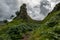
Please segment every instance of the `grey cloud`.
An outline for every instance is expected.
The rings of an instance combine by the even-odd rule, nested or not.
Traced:
[[[15,15],[15,13],[18,9],[18,7],[17,0],[0,0],[0,20],[9,19],[10,19],[11,14],[12,15]]]

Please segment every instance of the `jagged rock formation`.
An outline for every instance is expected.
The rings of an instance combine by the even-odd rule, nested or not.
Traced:
[[[20,7],[20,11],[17,11],[16,13],[17,17],[15,18],[20,18],[24,20],[28,20],[28,21],[32,20],[29,16],[28,15],[27,11],[26,4],[24,4]],[[55,11],[56,11],[60,10],[59,7],[60,9],[60,2],[59,5],[58,3],[52,12]],[[48,17],[50,13],[51,14],[50,12],[48,15]],[[33,20],[34,21],[35,21],[37,20]]]
[[[26,4],[24,4],[20,7],[20,11],[17,11],[16,13],[17,17],[15,18],[21,18],[19,19],[27,20],[31,19],[28,15],[27,11]]]

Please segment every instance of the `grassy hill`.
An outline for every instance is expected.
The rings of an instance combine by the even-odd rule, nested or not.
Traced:
[[[49,20],[45,20],[48,19],[47,17],[43,22],[44,22],[44,23],[40,25],[41,26],[36,29],[37,30],[32,31],[31,36],[30,35],[29,40],[60,40],[60,17],[59,19],[60,15],[59,11],[54,13],[57,14],[49,18]],[[59,16],[58,17],[58,15],[59,15]],[[49,16],[48,15],[48,17],[49,17]],[[46,22],[45,23],[45,21],[46,21]]]
[[[0,40],[60,40],[60,9],[59,8],[60,8],[60,4],[56,5],[55,9],[52,12],[48,14],[48,16],[44,20],[41,21],[35,21],[35,20],[33,20],[26,14],[25,13],[28,13],[26,12],[26,9],[25,9],[26,5],[24,4],[21,8],[22,10],[19,11],[19,12],[17,12],[17,17],[14,20],[8,23],[8,22],[5,24],[4,25],[0,25]],[[24,17],[22,13],[24,13]],[[20,15],[22,15],[20,16]],[[21,14],[20,13],[21,13]],[[27,15],[27,16],[26,15]]]

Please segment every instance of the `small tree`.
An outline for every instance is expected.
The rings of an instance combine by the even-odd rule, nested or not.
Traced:
[[[17,11],[16,14],[18,17],[20,13]]]
[[[11,17],[11,20],[14,16],[15,15],[11,15],[10,19]]]
[[[2,22],[6,23],[9,21],[5,20]]]

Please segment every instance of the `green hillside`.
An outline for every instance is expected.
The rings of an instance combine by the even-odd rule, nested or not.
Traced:
[[[0,25],[0,40],[60,40],[60,10],[59,7],[60,9],[60,4],[56,5],[56,6],[52,12],[48,14],[48,15],[44,20],[40,21],[32,20],[27,14],[26,10],[26,6],[24,3],[21,7],[21,10],[16,12],[17,17],[14,18],[13,21],[9,22],[7,22],[3,25]]]

